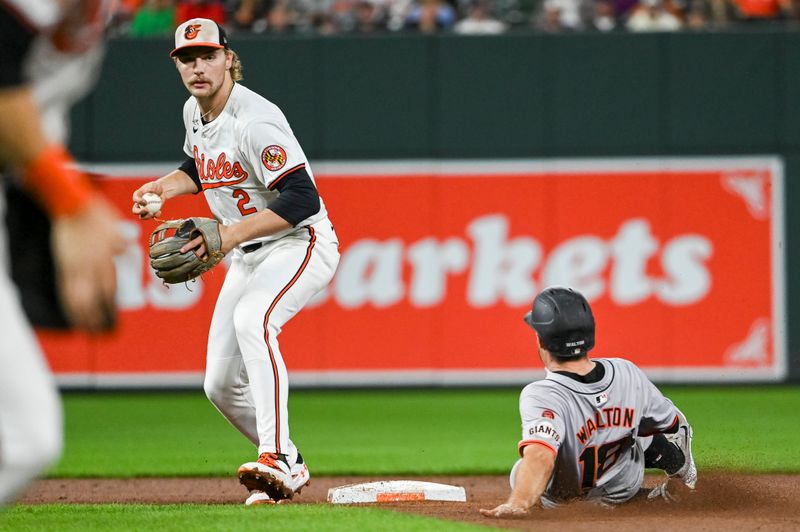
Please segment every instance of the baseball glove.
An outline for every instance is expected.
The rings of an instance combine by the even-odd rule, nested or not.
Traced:
[[[151,265],[159,278],[170,284],[182,283],[198,277],[221,262],[225,254],[220,251],[221,245],[221,239],[218,221],[209,218],[194,217],[193,218],[173,220],[162,223],[151,233],[149,252]],[[206,248],[206,254],[201,258],[197,256],[193,250],[181,254],[180,249],[190,241],[201,234]]]

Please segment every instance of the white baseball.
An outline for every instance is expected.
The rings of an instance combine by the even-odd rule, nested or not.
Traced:
[[[145,209],[149,214],[154,215],[160,211],[162,206],[162,200],[160,196],[154,193],[147,192],[143,194],[142,198],[146,202]]]

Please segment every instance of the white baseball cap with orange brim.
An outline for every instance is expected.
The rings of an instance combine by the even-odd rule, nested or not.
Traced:
[[[194,18],[186,21],[179,25],[175,33],[175,47],[169,55],[173,57],[182,50],[192,47],[206,47],[222,49],[228,49],[228,42],[225,30],[213,20],[201,18]]]

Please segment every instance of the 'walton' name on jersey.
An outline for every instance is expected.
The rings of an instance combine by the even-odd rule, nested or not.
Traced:
[[[583,444],[587,441],[596,430],[618,427],[632,428],[635,417],[635,411],[632,407],[623,409],[619,407],[609,407],[595,412],[594,419],[588,418],[581,428],[576,434],[577,439]]]

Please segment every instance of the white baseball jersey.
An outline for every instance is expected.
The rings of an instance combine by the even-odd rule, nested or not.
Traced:
[[[278,338],[286,323],[302,309],[310,299],[331,281],[339,261],[338,241],[321,198],[319,211],[289,229],[247,242],[231,253],[230,266],[216,304],[209,332],[204,388],[210,400],[225,417],[263,453],[285,454],[290,466],[298,461],[298,450],[290,438],[288,408],[289,379]],[[305,155],[280,109],[260,95],[241,85],[235,83],[221,115],[204,125],[196,98],[190,97],[184,106],[183,117],[186,129],[184,151],[195,160],[200,182],[212,213],[223,224],[230,225],[269,207],[280,195],[276,187],[293,172],[304,169],[313,181],[313,175]],[[244,246],[256,242],[265,244],[254,251],[245,251]]]
[[[235,84],[223,111],[217,118],[207,124],[202,123],[199,105],[193,96],[184,104],[183,115],[186,131],[184,150],[188,156],[194,158],[206,198],[213,214],[223,225],[229,225],[268,207],[280,194],[275,188],[282,178],[303,167],[313,181],[313,174],[305,155],[281,110],[262,96],[239,84]],[[326,218],[328,214],[320,197],[320,210],[314,215],[301,222],[297,227],[312,225]],[[259,239],[255,241],[276,240],[296,230],[291,228]]]
[[[620,358],[592,359],[606,370],[599,382],[584,383],[570,376],[547,371],[546,379],[526,385],[520,396],[520,411],[522,422],[522,440],[519,444],[520,453],[526,445],[543,445],[557,456],[552,478],[542,498],[543,505],[550,506],[575,498],[583,498],[611,503],[625,502],[637,493],[643,481],[644,465],[642,438],[667,429],[678,423],[677,411],[672,402],[663,396],[635,364]]]

